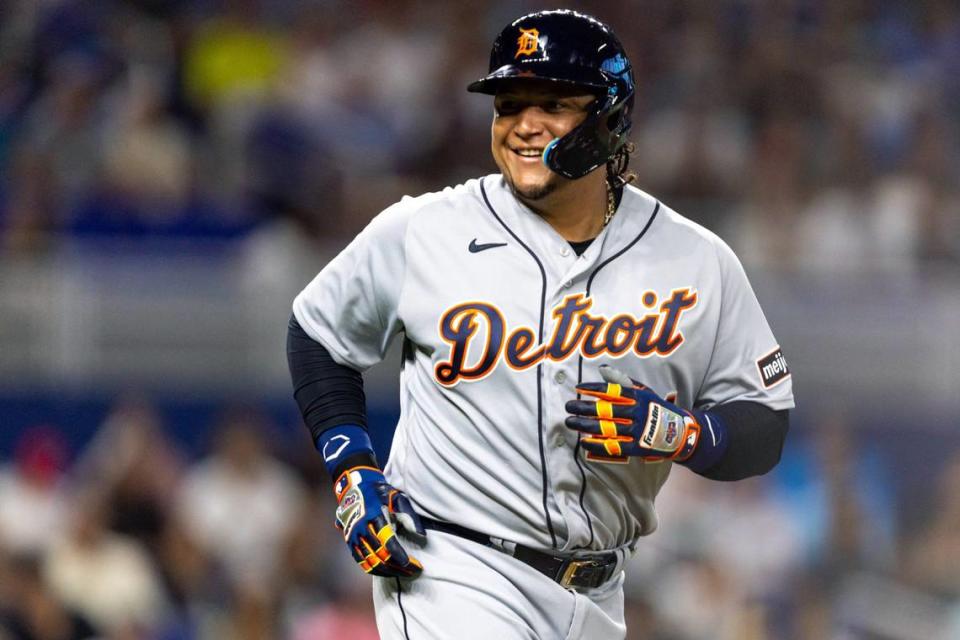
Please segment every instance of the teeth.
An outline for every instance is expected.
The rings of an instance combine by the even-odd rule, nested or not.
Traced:
[[[528,157],[537,157],[542,155],[542,150],[534,149],[520,149],[515,152],[521,156]]]

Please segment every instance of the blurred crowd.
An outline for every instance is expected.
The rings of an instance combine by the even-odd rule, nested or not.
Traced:
[[[91,440],[78,454],[68,451],[61,431],[47,425],[24,431],[11,461],[0,468],[0,640],[137,639],[376,639],[369,579],[355,564],[333,525],[334,505],[329,481],[303,427],[293,440],[254,407],[227,407],[211,429],[208,445],[190,455],[171,435],[172,427],[148,400],[139,397],[118,399]],[[858,440],[857,427],[833,416],[793,436],[781,467],[771,476],[733,484],[708,481],[677,468],[658,501],[661,529],[641,541],[628,570],[626,610],[632,638],[647,640],[767,640],[902,639],[949,640],[960,630],[960,453],[919,480],[932,495],[922,504],[903,509],[901,494],[916,495],[907,479],[895,477],[890,452]]]
[[[0,640],[130,639],[281,638],[300,640],[328,638],[375,639],[370,581],[355,565],[333,525],[334,502],[328,478],[304,428],[295,444],[278,437],[268,418],[251,406],[224,410],[200,459],[190,459],[171,438],[157,410],[142,398],[119,399],[90,443],[76,456],[68,455],[61,432],[41,425],[22,434],[13,460],[0,468]]]
[[[311,237],[343,239],[402,194],[418,194],[496,170],[487,152],[491,101],[463,90],[468,82],[484,73],[491,40],[506,21],[540,4],[502,0],[443,3],[421,0],[9,0],[0,5],[0,244],[4,252],[37,253],[55,248],[59,238],[82,236],[243,238],[265,221],[291,222]],[[960,7],[951,0],[876,2],[869,0],[600,1],[576,3],[615,26],[633,60],[638,84],[634,166],[641,187],[724,235],[748,263],[828,272],[868,270],[909,271],[932,264],[955,267],[960,259]]]

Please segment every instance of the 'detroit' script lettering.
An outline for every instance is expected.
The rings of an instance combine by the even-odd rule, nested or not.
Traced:
[[[588,359],[604,355],[618,357],[630,351],[641,357],[654,355],[669,356],[685,341],[679,326],[682,315],[697,305],[698,293],[688,287],[673,290],[668,298],[660,304],[656,293],[647,290],[640,299],[651,312],[640,317],[627,313],[619,314],[609,318],[588,313],[594,301],[581,293],[568,296],[552,311],[553,332],[545,343],[538,344],[536,331],[523,325],[509,330],[503,314],[494,304],[480,301],[463,302],[445,310],[439,321],[439,335],[449,346],[449,355],[435,366],[435,379],[444,386],[452,386],[463,380],[478,380],[490,374],[502,360],[513,370],[528,369],[547,359],[559,362],[577,353]],[[477,360],[467,363],[467,355],[472,343],[483,340],[483,355]]]

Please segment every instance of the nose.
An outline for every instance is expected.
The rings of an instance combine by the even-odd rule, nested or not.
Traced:
[[[538,135],[544,131],[543,117],[544,113],[540,107],[531,105],[526,107],[518,114],[516,124],[514,129],[517,134],[522,137],[530,137]]]

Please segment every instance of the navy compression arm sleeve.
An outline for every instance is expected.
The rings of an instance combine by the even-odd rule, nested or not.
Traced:
[[[776,411],[756,402],[738,401],[713,407],[707,414],[722,421],[728,442],[721,458],[705,470],[697,472],[707,478],[723,481],[733,481],[767,473],[779,462],[789,425],[789,412],[785,410]]]
[[[323,432],[338,425],[356,425],[365,429],[367,425],[363,381],[360,372],[336,362],[325,347],[310,337],[299,324],[295,317],[291,316],[288,326],[287,345],[287,358],[293,384],[294,394],[302,415],[315,443]]]

